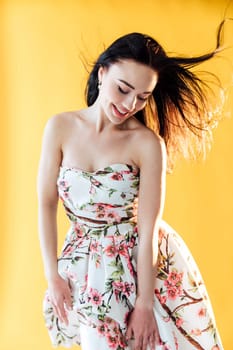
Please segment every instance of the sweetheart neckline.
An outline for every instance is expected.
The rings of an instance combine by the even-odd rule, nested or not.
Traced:
[[[114,163],[102,167],[96,170],[92,171],[84,170],[78,167],[73,166],[61,165],[60,164],[60,169],[66,169],[73,170],[77,172],[85,173],[90,174],[95,174],[101,171],[103,171],[107,169],[107,168],[111,168],[119,165],[120,166],[124,166],[139,170],[139,167],[135,165],[127,163]]]

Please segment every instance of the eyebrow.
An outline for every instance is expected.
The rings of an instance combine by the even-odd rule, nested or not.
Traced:
[[[118,80],[123,83],[132,89],[135,90],[135,87],[134,87],[130,84],[124,80],[120,79]],[[145,91],[147,92],[143,92],[143,94],[150,94],[153,92],[149,91]]]

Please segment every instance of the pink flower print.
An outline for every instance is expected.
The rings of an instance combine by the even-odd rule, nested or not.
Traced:
[[[203,317],[206,316],[206,308],[202,308],[198,310],[198,315],[199,317]]]
[[[64,198],[68,198],[69,196],[69,195],[68,191],[64,191],[63,194]]]
[[[167,288],[167,297],[172,300],[174,300],[179,296],[182,294],[182,283],[183,273],[177,273],[176,269],[175,271],[174,269],[173,271],[169,273],[167,280],[164,281],[164,284]]]
[[[113,281],[112,285],[117,289],[121,291],[123,290],[123,282],[119,281]]]
[[[119,299],[120,291],[116,289],[115,288],[114,292],[117,303],[119,303]]]
[[[132,283],[125,282],[119,281],[114,281],[112,284],[113,288],[114,286],[114,291],[117,301],[119,301],[119,296],[120,292],[121,292],[128,297],[134,292],[135,292],[135,285]]]
[[[96,190],[93,185],[91,185],[89,190],[89,194],[90,194],[94,195],[96,192]]]
[[[102,204],[96,204],[95,207],[95,211],[98,212],[104,212],[105,210],[105,206]]]
[[[124,294],[128,296],[129,297],[134,291],[135,293],[135,285],[132,283],[125,282],[124,287],[124,291],[123,289]]]
[[[90,250],[93,254],[94,253],[98,252],[99,242],[95,240],[93,240],[90,245]]]
[[[88,278],[88,274],[86,274],[85,277],[84,284],[80,286],[80,292],[81,294],[84,293],[87,287]]]
[[[119,302],[119,295],[121,291],[122,293],[123,287],[123,282],[119,281],[113,281],[112,286],[114,288],[114,292],[117,302]]]
[[[99,212],[98,214],[97,212],[96,218],[101,219],[103,219],[105,216],[104,212]]]
[[[60,180],[59,183],[59,185],[63,191],[66,191],[68,188],[68,182],[64,180]]]
[[[63,251],[63,254],[61,255],[65,256],[70,255],[75,249],[73,245],[69,244],[68,244]]]
[[[63,191],[63,196],[64,198],[68,198],[69,194],[68,192],[69,190],[68,182],[64,180],[60,180],[62,181],[59,181],[59,188],[60,186],[62,193]]]
[[[155,293],[157,297],[161,304],[165,304],[167,300],[167,297],[166,296],[162,296],[157,288],[156,290],[155,288]]]
[[[117,349],[118,345],[118,341],[117,337],[112,336],[111,334],[107,334],[107,336],[106,336],[108,344],[111,349]]]
[[[102,336],[105,334],[106,328],[105,324],[103,323],[101,323],[101,324],[97,326],[97,332]]]
[[[104,205],[100,204],[96,204],[98,205],[95,205],[94,211],[96,212],[96,217],[99,218],[103,218],[105,215],[105,209]]]
[[[91,182],[94,186],[99,187],[101,184],[99,181],[93,178],[92,178]]]
[[[121,243],[118,247],[118,253],[123,256],[127,258],[128,258],[129,254],[128,252],[127,245],[126,243]]]
[[[201,330],[197,328],[196,329],[192,329],[191,332],[192,335],[198,336],[202,334]]]
[[[82,237],[83,235],[83,233],[81,229],[80,230],[80,226],[77,222],[74,228],[75,232],[77,237]]]
[[[132,249],[133,248],[135,247],[136,243],[136,238],[135,237],[131,237],[129,243],[128,242],[128,247]]]
[[[104,250],[104,251],[108,257],[115,257],[117,253],[117,252],[116,248],[114,244],[113,244],[106,246]]]
[[[117,181],[122,180],[123,180],[123,177],[121,173],[119,172],[114,173],[111,177],[112,179]]]
[[[108,208],[107,209],[106,215],[107,217],[109,222],[115,222],[119,223],[121,220],[121,218],[117,212],[112,210],[112,207]]]
[[[175,270],[174,270],[169,273],[169,274],[166,282],[170,282],[168,283],[174,286],[178,284],[182,283],[183,273],[179,273]]]
[[[179,317],[179,318],[176,319],[176,326],[179,328],[183,325],[184,321],[183,319]]]
[[[97,289],[91,288],[90,288],[89,292],[90,296],[90,300],[92,304],[96,305],[100,305],[102,302],[102,296],[98,291]]]
[[[182,289],[181,287],[171,286],[167,289],[167,295],[168,299],[173,300],[174,300],[179,296],[182,294]]]
[[[161,296],[160,299],[161,304],[165,304],[167,300],[167,297],[165,296]]]
[[[113,324],[113,322],[114,322],[112,318],[108,317],[105,317],[105,323],[108,324]]]

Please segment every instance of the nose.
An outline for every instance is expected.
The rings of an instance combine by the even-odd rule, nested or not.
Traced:
[[[136,105],[137,100],[136,96],[128,96],[130,97],[126,97],[128,98],[124,100],[123,106],[126,110],[127,108],[127,111],[131,111],[134,110],[134,109]]]

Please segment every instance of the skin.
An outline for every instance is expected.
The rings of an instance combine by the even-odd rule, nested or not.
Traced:
[[[39,205],[39,233],[46,278],[48,282],[48,287],[54,310],[61,321],[68,323],[66,309],[71,308],[71,295],[68,283],[58,274],[57,257],[57,224],[56,220],[58,199],[58,195],[56,183],[60,165],[70,166],[89,171],[93,171],[115,163],[120,163],[137,165],[140,169],[140,184],[138,202],[138,221],[139,243],[137,269],[138,277],[138,287],[136,303],[130,316],[126,335],[128,339],[134,338],[132,350],[145,350],[148,344],[152,350],[159,341],[159,334],[153,311],[154,285],[157,253],[152,247],[157,245],[158,228],[164,206],[166,161],[166,153],[163,140],[139,122],[134,116],[137,111],[144,108],[151,93],[156,85],[158,77],[156,72],[149,67],[131,60],[122,60],[107,67],[100,67],[98,75],[101,84],[98,98],[92,106],[78,111],[61,113],[50,118],[45,127],[37,182]]]

